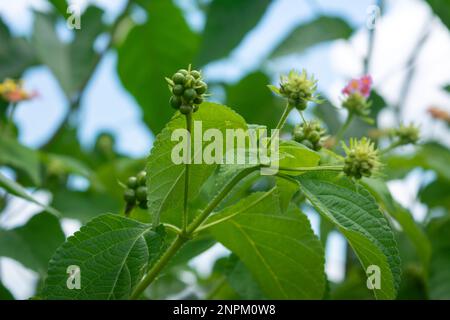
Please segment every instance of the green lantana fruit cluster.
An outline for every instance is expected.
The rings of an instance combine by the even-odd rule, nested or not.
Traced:
[[[353,93],[347,97],[347,99],[343,101],[342,106],[348,110],[349,112],[354,114],[363,118],[367,118],[369,116],[371,108],[371,101],[361,94],[357,92]]]
[[[170,91],[172,94],[169,101],[170,105],[175,109],[179,110],[182,114],[186,114],[197,111],[199,106],[204,100],[207,89],[207,84],[203,81],[201,72],[197,70],[191,70],[191,66],[187,69],[179,69],[171,78],[166,78]]]
[[[413,124],[406,125],[402,124],[397,128],[393,129],[391,133],[391,136],[398,139],[398,145],[416,144],[418,141],[420,137],[420,129],[416,126]]]
[[[320,101],[315,93],[317,89],[317,80],[315,80],[313,76],[309,78],[306,71],[304,70],[300,73],[294,70],[291,70],[288,75],[282,75],[280,78],[279,88],[273,86],[269,86],[270,89],[277,94],[287,99],[289,108],[295,108],[300,111],[304,111],[306,109],[308,102],[320,102]]]
[[[325,134],[325,130],[321,126],[319,122],[315,121],[311,121],[309,122],[305,122],[298,125],[294,128],[293,135],[293,139],[298,142],[313,150],[318,151],[322,148],[323,144],[323,139]]]
[[[126,184],[126,188],[124,192],[124,199],[126,203],[126,207],[125,212],[127,214],[137,205],[143,209],[147,209],[147,189],[146,184],[147,174],[145,171],[141,171],[135,176],[129,177]]]
[[[363,137],[359,142],[356,138],[350,139],[349,147],[343,142],[343,148],[346,154],[343,171],[348,176],[356,179],[360,179],[363,177],[369,177],[378,172],[381,165],[379,158],[378,151],[373,143],[370,139]]]

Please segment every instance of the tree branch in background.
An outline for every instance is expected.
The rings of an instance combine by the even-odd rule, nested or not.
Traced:
[[[91,79],[102,59],[113,46],[114,44],[115,33],[117,32],[118,28],[121,23],[127,16],[133,3],[133,0],[128,0],[123,11],[116,19],[112,25],[111,25],[109,33],[110,37],[108,42],[104,49],[97,55],[95,60],[86,79],[82,83],[76,95],[70,98],[69,110],[62,121],[59,126],[51,137],[51,138],[40,148],[44,150],[49,148],[65,128],[74,112],[78,110],[80,106],[80,101],[83,96],[90,79]]]
[[[426,21],[424,29],[422,33],[413,49],[409,58],[406,65],[407,73],[405,77],[404,81],[400,90],[400,95],[399,99],[397,103],[393,108],[395,114],[396,122],[399,123],[401,122],[401,113],[408,96],[410,87],[416,71],[415,65],[419,55],[430,34],[431,27],[434,16],[432,16]]]

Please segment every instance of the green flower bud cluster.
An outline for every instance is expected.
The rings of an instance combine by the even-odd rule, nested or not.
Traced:
[[[135,176],[129,177],[126,186],[124,193],[124,199],[127,203],[126,212],[128,213],[136,204],[143,209],[147,209],[147,189],[146,184],[147,174],[145,171],[141,171]]]
[[[370,141],[370,139],[364,137],[359,141],[356,139],[350,139],[350,145],[348,146],[343,143],[343,148],[346,154],[344,166],[343,172],[348,176],[356,179],[360,179],[364,176],[365,177],[369,177],[378,171],[381,165],[379,161],[378,151],[375,147],[374,143]]]
[[[298,142],[313,150],[318,151],[322,148],[323,144],[323,138],[325,134],[325,131],[316,120],[304,123],[300,124],[295,127],[293,133],[293,139]]]
[[[357,92],[354,92],[349,95],[343,102],[343,107],[347,109],[349,112],[361,117],[368,117],[370,113],[371,103],[372,105],[371,101],[367,100],[367,98],[361,94]]]
[[[169,85],[169,90],[171,91],[172,95],[169,102],[172,107],[178,110],[183,114],[187,114],[198,110],[199,106],[204,100],[207,89],[207,84],[202,79],[201,71],[193,70],[189,66],[188,70],[184,69],[179,70],[170,78],[165,78]]]
[[[413,124],[405,125],[401,124],[398,128],[392,130],[391,135],[392,137],[397,138],[400,145],[413,144],[417,143],[420,137],[420,129],[416,126]]]
[[[307,72],[304,70],[300,73],[292,69],[287,76],[283,75],[280,79],[280,86],[277,90],[276,94],[277,93],[284,97],[288,99],[289,106],[292,108],[295,108],[301,111],[305,110],[309,101],[315,102],[319,102],[318,98],[315,94],[317,87],[317,80],[314,79],[314,77],[308,78]],[[274,90],[273,88],[270,89]]]

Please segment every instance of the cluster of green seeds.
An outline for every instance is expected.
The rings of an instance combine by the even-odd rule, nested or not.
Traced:
[[[370,112],[371,105],[371,101],[367,100],[367,98],[360,94],[356,92],[347,97],[347,98],[342,104],[342,106],[348,110],[349,112],[362,117],[366,117],[369,116]]]
[[[280,80],[279,94],[284,97],[288,99],[288,103],[291,108],[295,108],[301,111],[305,110],[308,102],[319,102],[318,97],[314,95],[317,88],[317,81],[313,77],[309,78],[305,70],[300,73],[293,70],[286,76],[282,76]]]
[[[147,175],[145,171],[140,171],[136,176],[132,176],[128,178],[125,191],[124,192],[124,199],[126,202],[126,214],[130,211],[137,205],[143,209],[147,209],[147,190],[146,183]]]
[[[301,123],[294,128],[293,135],[293,139],[298,142],[313,150],[318,151],[322,148],[323,144],[323,138],[325,134],[325,131],[320,125],[317,121],[311,121],[309,122]]]
[[[360,179],[364,176],[365,177],[370,177],[379,170],[380,164],[378,156],[378,151],[375,147],[374,143],[364,137],[359,141],[356,139],[350,139],[350,146],[348,147],[343,143],[343,147],[346,154],[343,171],[347,176],[352,177],[356,179]]]
[[[420,129],[416,126],[413,124],[406,125],[402,124],[397,128],[392,130],[391,135],[392,137],[396,137],[401,145],[412,144],[413,144],[417,143],[420,137]]]
[[[166,78],[172,95],[169,102],[172,107],[178,110],[183,114],[186,114],[197,111],[199,106],[204,100],[207,89],[207,84],[202,79],[201,71],[191,70],[190,65],[188,70],[184,69],[179,70],[170,78]]]

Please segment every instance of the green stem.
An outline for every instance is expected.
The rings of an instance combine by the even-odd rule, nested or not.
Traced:
[[[238,174],[227,184],[223,188],[212,200],[190,225],[187,229],[187,234],[189,235],[193,234],[196,230],[204,221],[209,215],[226,196],[231,190],[235,185],[248,175],[253,172],[259,169],[261,166],[257,166],[249,168],[243,170]]]
[[[342,138],[346,130],[347,130],[353,119],[354,115],[352,112],[349,112],[346,120],[339,130],[336,134],[335,136],[336,142],[340,141]]]
[[[281,131],[281,130],[283,127],[292,108],[288,103],[285,108],[283,113],[275,129]],[[268,143],[267,148],[268,149],[270,149],[271,144],[275,136],[276,135],[272,135],[271,138]]]
[[[400,140],[393,142],[391,145],[384,149],[379,151],[379,154],[382,155],[383,155],[393,150],[398,147],[403,145]]]
[[[305,126],[307,125],[307,123],[305,119],[302,111],[300,111],[300,115]]]
[[[325,166],[305,167],[279,167],[278,169],[281,171],[290,171],[299,172],[318,171],[342,171],[343,169],[343,165],[338,165],[334,166]]]
[[[153,282],[160,272],[167,264],[170,260],[187,241],[189,241],[196,230],[204,221],[208,216],[226,196],[237,183],[254,171],[259,170],[259,165],[254,167],[248,168],[243,170],[224,186],[217,196],[212,199],[212,200],[197,218],[188,226],[186,231],[181,231],[169,247],[138,285],[130,297],[130,299],[137,299],[152,282]]]
[[[170,260],[178,251],[184,244],[188,239],[188,238],[178,235],[169,247],[157,262],[151,269],[144,278],[138,285],[130,297],[133,300],[139,298],[140,296],[145,290],[153,281]]]
[[[185,165],[185,174],[184,197],[183,210],[182,223],[182,231],[186,231],[188,220],[188,205],[189,183],[189,172],[191,157],[191,137],[192,117],[192,113],[188,113],[187,115],[186,113],[186,128],[188,132],[189,137],[188,138],[188,153]]]

